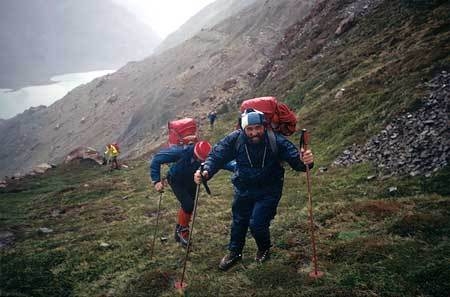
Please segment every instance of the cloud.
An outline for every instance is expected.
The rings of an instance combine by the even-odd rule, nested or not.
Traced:
[[[163,0],[165,1],[157,0],[112,0],[116,3],[126,8],[135,15],[141,21],[148,25],[162,38],[164,38],[171,33],[176,30],[191,17],[207,5],[215,1],[213,0]]]

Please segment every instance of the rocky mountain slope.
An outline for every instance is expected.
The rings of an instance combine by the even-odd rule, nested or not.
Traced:
[[[335,164],[346,164],[365,161],[371,161],[379,176],[398,175],[421,175],[430,176],[448,165],[450,161],[449,116],[448,104],[450,100],[447,76],[450,68],[449,19],[449,1],[332,1],[319,3],[308,18],[289,28],[277,46],[272,57],[258,75],[259,79],[254,83],[258,94],[276,93],[299,110],[301,127],[309,127],[315,140],[314,147],[321,152],[320,159],[325,164],[331,164],[338,155]]]
[[[47,82],[51,76],[59,74],[105,69],[115,69],[122,66],[128,61],[141,59],[149,55],[160,40],[152,29],[137,21],[135,17],[109,0],[90,1],[86,0],[77,1],[43,0],[6,0],[0,2],[0,39],[2,43],[0,57],[0,88],[9,88],[13,89],[29,85]]]
[[[429,94],[424,98],[422,107],[415,111],[402,114],[386,126],[381,132],[370,139],[364,146],[354,145],[345,150],[341,156],[335,160],[334,164],[346,166],[367,161],[377,164],[378,175],[407,175],[414,176],[422,174],[429,178],[434,173],[448,165],[450,152],[450,132],[449,128],[450,96],[450,76],[447,71],[443,71],[425,85],[430,88]]]
[[[0,130],[4,136],[0,162],[2,174],[12,174],[21,168],[25,171],[30,169],[34,164],[45,162],[59,162],[70,150],[82,144],[102,148],[106,142],[116,141],[121,144],[125,156],[136,156],[160,145],[163,140],[159,138],[168,120],[182,114],[196,116],[206,112],[210,107],[247,87],[249,78],[266,62],[268,54],[275,45],[274,40],[288,27],[308,14],[313,4],[309,1],[284,0],[258,2],[209,30],[205,30],[181,45],[140,62],[132,62],[112,74],[75,89],[62,99],[47,108],[32,109],[2,124]]]
[[[320,161],[330,164],[345,148],[354,143],[362,145],[403,113],[419,109],[425,90],[422,83],[429,81],[436,73],[449,67],[448,19],[449,4],[445,1],[393,1],[371,0],[302,1],[285,0],[281,1],[259,1],[213,27],[203,31],[178,46],[138,62],[130,63],[115,73],[78,88],[50,107],[32,110],[0,124],[0,132],[4,135],[0,163],[3,175],[43,162],[58,162],[65,154],[78,145],[87,145],[101,148],[106,142],[117,141],[122,145],[124,157],[139,156],[160,146],[166,139],[166,121],[181,116],[194,116],[202,123],[208,110],[215,107],[222,113],[228,111],[234,112],[241,99],[265,95],[275,95],[295,108],[300,117],[300,125],[311,129]]]

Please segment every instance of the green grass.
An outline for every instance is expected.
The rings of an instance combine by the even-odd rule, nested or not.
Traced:
[[[320,270],[325,271],[325,277],[314,282],[306,275],[312,268],[305,179],[304,174],[287,171],[284,195],[271,228],[274,245],[272,259],[263,265],[257,265],[252,259],[256,249],[253,239],[249,237],[244,252],[243,263],[224,273],[217,269],[218,261],[226,252],[231,216],[230,210],[232,194],[228,173],[221,173],[209,183],[214,195],[210,197],[201,191],[195,226],[193,248],[187,263],[186,280],[189,284],[185,296],[314,296],[323,292],[330,296],[369,296],[374,293],[383,296],[445,296],[448,289],[450,246],[447,236],[450,230],[450,206],[448,198],[420,187],[420,179],[400,178],[385,180],[367,180],[366,176],[372,173],[370,166],[363,164],[352,168],[331,168],[326,172],[312,171],[314,211]],[[154,232],[159,195],[151,190],[147,177],[147,162],[137,161],[127,170],[108,172],[101,168],[56,168],[41,176],[20,182],[23,192],[2,190],[2,230],[9,230],[17,236],[14,245],[2,250],[1,256],[0,291],[2,295],[49,296],[178,296],[177,291],[173,289],[174,282],[180,279],[185,252],[172,238],[178,204],[170,190],[163,193],[161,213],[153,257],[149,258]],[[390,185],[396,185],[400,191],[392,196],[387,190]],[[54,190],[35,187],[36,183],[47,185],[55,184]],[[38,230],[42,227],[52,228],[53,233],[43,233]],[[167,241],[159,241],[161,236],[169,237]]]

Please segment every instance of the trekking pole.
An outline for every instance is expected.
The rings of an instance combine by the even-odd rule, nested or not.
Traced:
[[[207,192],[207,194],[211,196],[211,192],[206,180],[202,175],[202,183],[204,187],[206,192]],[[200,170],[202,173],[204,169],[204,163],[201,163]]]
[[[163,191],[160,192],[158,207],[157,213],[156,224],[154,232],[152,246],[151,250],[150,259],[151,261],[153,254],[154,250],[155,242],[156,237],[158,228],[160,213],[161,204],[163,193]]]
[[[200,184],[197,184],[195,197],[194,200],[194,207],[192,215],[192,223],[189,232],[189,236],[187,245],[186,250],[183,267],[181,278],[181,281],[179,281],[175,282],[174,287],[179,290],[181,291],[185,288],[187,287],[187,283],[184,282],[184,278],[185,274],[186,266],[187,261],[190,250],[191,243],[193,230],[196,216],[196,212],[197,208],[199,194],[200,188]]]
[[[312,206],[311,185],[309,165],[306,165],[307,190],[308,192],[308,202],[309,216],[310,230],[313,253],[313,259],[314,271],[309,272],[309,277],[314,278],[320,278],[325,274],[317,269],[317,260],[316,249],[314,229]],[[302,129],[300,137],[300,148],[306,152],[309,139],[308,133],[306,129]]]

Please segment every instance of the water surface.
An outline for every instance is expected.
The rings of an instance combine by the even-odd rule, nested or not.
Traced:
[[[0,89],[0,119],[8,119],[22,112],[32,106],[44,105],[48,106],[57,100],[62,98],[71,90],[78,86],[89,82],[98,77],[114,72],[116,70],[101,70],[97,71],[94,71],[78,73],[72,73],[55,76],[50,79],[54,84],[25,87],[21,89],[14,91],[7,89]]]

